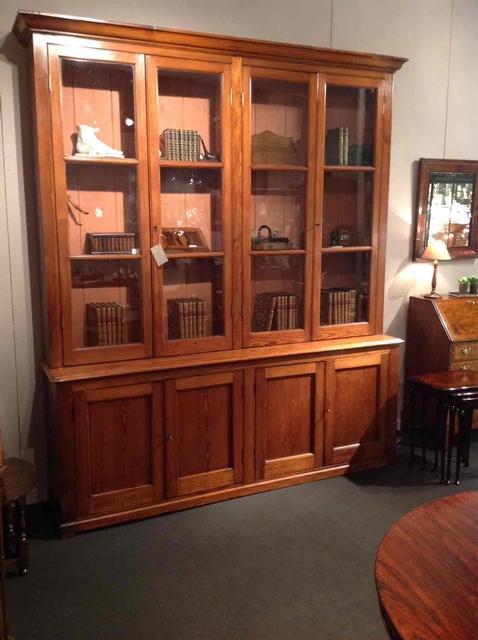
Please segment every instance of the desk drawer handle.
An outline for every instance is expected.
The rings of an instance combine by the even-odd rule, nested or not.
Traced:
[[[461,349],[461,353],[465,356],[469,355],[470,354],[472,350],[471,347],[462,347]]]
[[[477,303],[476,300],[467,300],[468,303],[473,306],[476,306]]]
[[[461,370],[470,370],[471,368],[471,366],[467,364],[465,364],[460,367]]]

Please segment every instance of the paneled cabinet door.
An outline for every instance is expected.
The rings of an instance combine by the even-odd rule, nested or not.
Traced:
[[[322,466],[323,459],[324,362],[316,363],[278,366],[258,369],[256,381],[256,479],[272,478],[310,470]]]
[[[389,374],[389,354],[380,353],[353,356],[330,360],[327,364],[326,395],[327,399],[325,449],[325,463],[329,465],[356,462],[385,456],[387,447],[387,434],[389,390],[388,378]]]
[[[149,383],[82,391],[75,393],[76,435],[77,447],[79,515],[93,515],[111,513],[155,503],[163,497],[163,470],[161,410],[161,385]]]
[[[194,376],[166,381],[167,471],[167,496],[171,497],[191,494],[236,484],[242,482],[243,469],[242,458],[243,421],[242,416],[242,372],[226,372],[208,375]]]

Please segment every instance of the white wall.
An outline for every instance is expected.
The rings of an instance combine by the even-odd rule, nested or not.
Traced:
[[[410,262],[413,206],[415,194],[416,161],[421,157],[478,159],[478,128],[476,124],[478,101],[478,0],[294,0],[135,0],[105,0],[100,4],[93,0],[77,0],[74,4],[60,0],[3,0],[0,18],[0,95],[1,103],[0,156],[0,421],[8,455],[22,455],[37,462],[40,472],[39,498],[43,497],[44,438],[42,396],[37,364],[41,352],[38,262],[35,240],[34,199],[32,184],[28,113],[19,106],[27,102],[27,69],[24,51],[9,33],[17,11],[21,8],[40,11],[126,21],[136,23],[403,56],[410,60],[396,75],[394,105],[386,271],[385,330],[404,338],[408,296],[428,290],[432,267]],[[444,292],[455,288],[458,276],[478,271],[474,260],[439,265],[439,289]]]

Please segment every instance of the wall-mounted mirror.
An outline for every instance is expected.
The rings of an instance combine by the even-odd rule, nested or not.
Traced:
[[[444,240],[452,259],[471,258],[478,257],[478,184],[478,161],[421,159],[419,165],[417,200],[416,231],[414,250],[414,260],[419,260],[427,245],[434,240]]]

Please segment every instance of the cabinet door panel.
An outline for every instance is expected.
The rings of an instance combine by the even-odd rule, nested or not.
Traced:
[[[388,399],[388,376],[389,358],[388,354],[372,354],[329,361],[327,365],[327,403],[326,438],[326,464],[337,464],[377,457],[385,455]]]
[[[234,484],[242,481],[242,372],[198,376],[168,381],[166,385],[166,394],[167,438],[168,442],[167,459],[168,496],[184,495]]]
[[[322,465],[322,439],[324,363],[271,367],[257,371],[257,393],[256,474],[257,478],[271,478],[312,469]]]
[[[108,513],[153,503],[162,496],[163,479],[162,462],[161,407],[160,387],[152,383],[79,392],[75,398],[78,451],[79,487],[79,507],[81,515]]]

